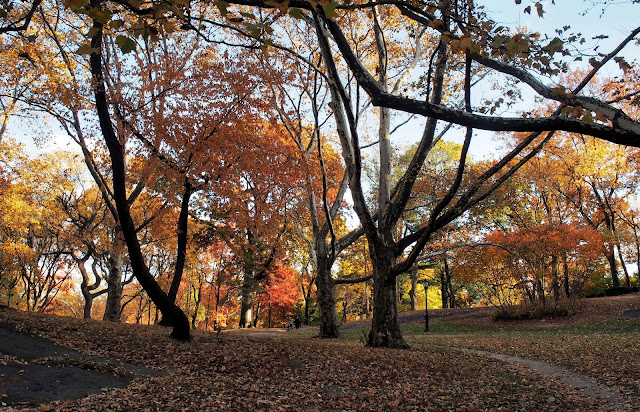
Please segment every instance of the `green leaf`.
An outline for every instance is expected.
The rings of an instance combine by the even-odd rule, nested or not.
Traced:
[[[328,4],[323,4],[322,7],[325,14],[327,18],[333,18],[338,15],[337,14],[335,10],[338,5],[338,3],[334,1],[332,1]]]
[[[91,45],[87,43],[83,43],[77,50],[76,53],[82,55],[86,54],[99,53],[101,49],[91,47]]]
[[[95,21],[102,23],[107,23],[109,20],[113,15],[113,13],[109,10],[97,10],[93,9],[91,10],[87,10],[85,14]]]
[[[87,5],[89,2],[88,0],[65,0],[63,5],[67,8],[74,9],[78,9],[83,7]]]
[[[546,51],[551,55],[555,54],[554,53],[562,51],[564,43],[560,38],[556,37],[553,39],[545,46],[542,48]]]
[[[108,26],[113,29],[116,30],[117,30],[124,26],[124,21],[120,20],[113,20],[109,22]]]
[[[244,22],[243,23],[243,24],[249,32],[252,37],[258,37],[260,34],[260,26],[252,23]]]
[[[116,37],[116,43],[124,54],[128,53],[135,50],[137,46],[135,42],[127,36],[120,35]]]
[[[230,12],[226,9],[228,9],[229,3],[219,0],[217,0],[213,2],[219,10],[221,14],[222,17],[224,17]]]
[[[100,33],[100,30],[96,28],[91,28],[87,34],[86,35],[87,38],[92,38],[96,36]]]
[[[289,10],[289,14],[293,17],[299,20],[300,19],[302,19],[302,10],[298,8],[292,8]]]

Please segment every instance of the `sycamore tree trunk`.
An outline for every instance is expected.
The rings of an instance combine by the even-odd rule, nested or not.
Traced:
[[[252,323],[251,312],[253,305],[254,285],[254,281],[251,273],[246,273],[246,271],[241,289],[241,304],[239,324],[240,328],[250,327]]]
[[[617,264],[615,256],[615,249],[613,245],[608,245],[606,248],[606,258],[609,264],[613,287],[620,287],[620,282],[618,274]]]
[[[112,253],[108,258],[108,264],[109,272],[106,279],[107,283],[107,298],[103,320],[107,321],[118,322],[121,320],[121,303],[123,287],[122,284],[122,272],[123,270],[125,253],[123,241],[117,239],[115,247]]]
[[[331,277],[331,270],[332,262],[328,259],[318,256],[316,287],[317,285],[317,300],[320,316],[320,325],[319,338],[340,338],[339,327],[337,317],[334,280]]]
[[[389,272],[389,270],[395,262],[395,257],[392,248],[370,247],[374,252],[372,257],[374,281],[373,290],[373,312],[372,327],[368,335],[367,346],[376,347],[407,348],[408,346],[402,336],[398,319],[396,300],[397,295],[395,274]]]

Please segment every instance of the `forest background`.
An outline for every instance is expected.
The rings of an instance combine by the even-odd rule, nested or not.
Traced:
[[[0,293],[3,304],[26,310],[140,323],[163,323],[174,327],[173,337],[187,339],[189,328],[280,326],[298,315],[305,323],[319,323],[321,337],[337,337],[341,321],[373,314],[374,322],[367,342],[372,346],[405,346],[397,322],[397,310],[424,308],[427,281],[430,308],[495,304],[508,317],[519,303],[531,313],[569,314],[575,298],[637,286],[640,245],[637,197],[638,171],[638,105],[637,28],[623,29],[624,8],[637,8],[635,0],[622,5],[575,1],[573,11],[599,23],[613,17],[617,26],[573,27],[550,18],[554,12],[566,18],[566,3],[516,1],[508,6],[518,18],[503,22],[489,3],[486,11],[472,2],[218,2],[71,2],[2,3],[2,126],[0,137]],[[63,132],[67,150],[50,149]]]

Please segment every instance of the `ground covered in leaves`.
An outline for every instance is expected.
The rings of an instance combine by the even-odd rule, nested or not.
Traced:
[[[637,360],[640,353],[640,320],[626,320],[622,327],[611,320],[597,319],[577,324],[555,325],[550,328],[537,325],[493,325],[473,326],[463,323],[436,323],[431,334],[425,335],[419,331],[419,325],[408,325],[405,332],[414,350],[365,349],[358,340],[366,329],[350,329],[340,341],[323,341],[307,337],[314,329],[275,334],[255,333],[204,334],[196,332],[192,343],[182,343],[170,340],[166,328],[106,323],[5,310],[0,312],[0,322],[16,330],[44,337],[81,352],[159,369],[167,372],[165,376],[138,375],[127,388],[110,390],[78,400],[36,405],[6,405],[5,409],[68,410],[379,410],[399,411],[446,410],[596,410],[604,408],[597,398],[588,397],[556,379],[541,376],[529,369],[458,349],[468,347],[537,358],[559,363],[573,370],[595,375],[601,370],[600,382],[623,393],[630,409],[640,405]]]

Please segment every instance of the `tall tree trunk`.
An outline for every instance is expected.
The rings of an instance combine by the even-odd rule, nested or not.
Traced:
[[[332,262],[324,256],[318,255],[316,286],[317,286],[317,302],[320,314],[320,326],[319,337],[324,339],[339,338],[340,336],[339,327],[337,319],[335,292],[335,287],[334,282],[331,276],[331,270]]]
[[[444,267],[446,278],[446,291],[449,303],[449,308],[455,308],[455,295],[453,290],[452,277],[453,277],[449,266],[447,258],[445,254],[444,259]]]
[[[418,274],[418,266],[417,264],[412,267],[411,274],[411,284],[410,297],[411,311],[415,311],[416,309],[416,293]]]
[[[368,338],[367,345],[373,347],[407,348],[408,346],[402,336],[398,319],[396,300],[396,277],[388,271],[395,262],[395,258],[392,248],[374,247],[369,246],[373,253],[372,259],[373,263],[374,284],[373,291],[373,310],[372,328],[369,333]]]
[[[613,245],[607,245],[606,250],[606,257],[610,267],[610,272],[611,274],[613,287],[620,287],[620,283],[619,279],[614,247]]]
[[[95,102],[100,128],[111,158],[113,194],[117,209],[120,224],[127,246],[134,276],[156,305],[171,322],[173,329],[171,336],[176,339],[185,341],[191,339],[189,321],[184,312],[169,299],[150,272],[145,262],[129,207],[126,188],[127,182],[124,147],[115,132],[108,104],[102,69],[102,46],[103,24],[94,20],[93,27],[95,33],[91,40],[91,46],[98,51],[90,54],[90,67],[92,76]]]
[[[347,313],[348,301],[346,297],[344,297],[342,303],[342,322],[343,324],[347,322]]]
[[[124,264],[125,251],[123,241],[118,238],[115,242],[115,246],[111,254],[108,258],[108,262],[109,272],[106,280],[107,282],[107,298],[103,320],[107,321],[118,322],[121,320],[121,301],[123,288],[122,285],[122,272]]]
[[[455,295],[453,287],[452,279],[453,277],[451,272],[449,272],[449,276],[447,278],[448,291],[449,301],[449,307],[453,309],[456,305],[455,300]]]
[[[240,328],[250,327],[252,323],[251,311],[253,307],[253,279],[246,279],[246,276],[241,289],[241,304],[239,324]]]
[[[168,293],[169,300],[175,303],[183,275],[186,259],[186,255],[188,236],[188,219],[189,203],[192,192],[192,185],[185,176],[184,189],[176,232],[177,234],[177,243],[176,258],[173,277],[171,283]],[[170,322],[163,317],[158,324],[165,326],[170,326]]]
[[[620,263],[624,273],[625,277],[626,286],[631,288],[631,283],[629,274],[619,243],[615,246],[618,252],[618,256],[620,260]]]
[[[538,295],[538,299],[544,306],[546,303],[546,298],[544,288],[542,282],[540,278],[535,279],[535,287],[537,291]]]
[[[306,295],[304,301],[305,301],[304,316],[304,324],[308,326],[310,323],[310,308],[311,292],[311,288],[309,288],[309,290]]]
[[[258,319],[259,321],[260,302],[259,301],[255,303],[255,308],[253,317],[253,321],[252,325],[255,329],[257,327]]]
[[[202,289],[203,283],[202,278],[199,282],[197,293],[194,290],[195,302],[194,310],[191,322],[191,328],[194,329],[196,328],[196,324],[197,318],[198,313],[201,302],[202,294]]]
[[[558,271],[558,259],[557,255],[552,255],[551,268],[552,286],[552,290],[553,296],[555,301],[558,302],[560,298],[559,272]]]
[[[564,282],[563,280],[565,295],[568,299],[571,295],[570,287],[569,270],[567,255],[565,253],[563,256],[563,276]]]
[[[175,303],[182,277],[186,260],[186,253],[188,237],[188,221],[189,203],[192,192],[192,188],[191,184],[187,178],[185,178],[183,195],[181,204],[181,208],[177,228],[177,245],[176,260],[173,278],[168,294],[169,299]]]
[[[442,309],[446,309],[448,305],[448,290],[446,281],[446,277],[445,268],[444,268],[440,270],[440,275],[441,295],[441,299]]]
[[[371,311],[371,303],[370,294],[369,281],[365,281],[365,302],[366,318],[368,319],[370,315]]]

